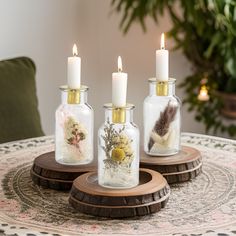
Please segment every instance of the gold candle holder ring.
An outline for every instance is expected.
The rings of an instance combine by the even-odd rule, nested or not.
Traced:
[[[67,103],[70,104],[80,104],[81,100],[81,93],[88,91],[88,87],[83,85],[81,85],[81,87],[77,89],[71,89],[67,87],[69,86],[65,85],[62,85],[64,86],[60,86],[60,90],[65,92],[66,94],[67,92]]]
[[[112,103],[106,103],[108,104],[104,104],[104,108],[109,109],[111,111],[111,115],[112,123],[118,123],[122,124],[126,123],[126,118],[127,110],[131,110],[134,109],[134,105],[132,104],[127,103],[126,106],[122,107],[116,107],[111,104]]]
[[[124,107],[113,107],[112,110],[112,122],[115,123],[125,123],[126,121],[126,111]]]
[[[69,89],[68,92],[67,103],[70,104],[79,104],[80,102],[80,89]]]
[[[156,95],[159,96],[167,96],[168,94],[168,81],[158,81],[157,79],[156,86]]]

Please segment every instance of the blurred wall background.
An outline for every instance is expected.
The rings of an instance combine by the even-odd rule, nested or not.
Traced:
[[[139,25],[133,25],[127,35],[123,35],[119,29],[120,15],[111,11],[110,0],[40,0],[0,0],[0,59],[24,55],[32,58],[37,66],[37,87],[40,113],[44,131],[48,134],[54,134],[54,113],[60,102],[60,94],[58,87],[66,82],[67,57],[71,55],[73,43],[77,43],[82,61],[82,83],[90,86],[89,97],[89,102],[95,110],[95,137],[98,128],[104,119],[103,104],[111,101],[111,73],[117,70],[117,56],[122,55],[124,71],[128,73],[128,101],[136,104],[135,121],[142,129],[142,101],[148,93],[148,84],[147,79],[155,75],[155,51],[159,46],[161,32],[167,31],[171,23],[166,15],[157,27],[151,20],[147,22],[148,31],[145,35]],[[179,50],[175,52],[170,52],[170,76],[176,78],[178,82],[190,72],[190,66]],[[188,113],[184,106],[182,131],[204,133],[204,127],[193,120],[193,115]],[[166,41],[166,47],[170,49],[173,45],[173,41]],[[177,88],[177,95],[181,98],[185,95]]]

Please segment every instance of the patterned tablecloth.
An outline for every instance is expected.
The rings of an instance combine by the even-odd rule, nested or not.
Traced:
[[[182,136],[182,144],[194,147],[201,151],[203,158],[203,173],[192,181],[180,184],[176,184],[172,186],[172,192],[167,206],[158,213],[144,217],[120,220],[112,220],[85,215],[77,212],[68,205],[68,193],[50,190],[46,190],[34,185],[30,178],[30,169],[34,158],[42,153],[54,150],[53,137],[43,137],[4,144],[0,145],[0,179],[1,183],[0,192],[0,235],[26,235],[30,236],[37,235],[111,235],[197,235],[236,235],[236,141],[201,135],[184,133]]]

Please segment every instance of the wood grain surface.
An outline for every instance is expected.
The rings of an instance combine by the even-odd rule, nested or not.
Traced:
[[[69,202],[74,208],[81,212],[92,215],[97,216],[113,218],[118,218],[140,216],[150,214],[158,211],[166,205],[170,194],[170,189],[168,183],[162,175],[155,171],[146,169],[140,169],[140,178],[139,185],[133,188],[127,189],[111,189],[105,188],[99,185],[97,179],[97,174],[94,172],[82,175],[74,181],[70,195]]]
[[[71,187],[74,180],[75,179],[82,174],[86,173],[90,171],[95,171],[97,167],[91,164],[76,166],[64,165],[60,164],[55,161],[55,152],[50,152],[41,155],[36,158],[31,169],[31,177],[34,183],[43,187],[48,188],[59,190],[70,190]]]
[[[141,156],[140,165],[143,168],[152,169],[161,173],[166,179],[169,184],[187,181],[192,179],[198,176],[202,171],[202,158],[201,154],[197,149],[190,147],[186,146],[182,146],[182,150],[177,154],[175,155],[162,157],[150,156],[143,152],[141,152]]]

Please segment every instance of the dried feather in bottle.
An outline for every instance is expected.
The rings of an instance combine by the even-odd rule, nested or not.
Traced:
[[[168,133],[170,126],[170,124],[174,121],[177,111],[178,107],[176,106],[171,105],[169,101],[166,107],[163,112],[160,113],[160,117],[159,118],[156,122],[153,128],[152,132],[156,133],[157,134],[161,137],[162,137]],[[155,143],[155,142],[152,137],[150,137],[148,145],[148,150],[150,151]]]

